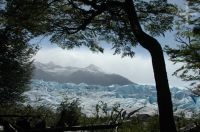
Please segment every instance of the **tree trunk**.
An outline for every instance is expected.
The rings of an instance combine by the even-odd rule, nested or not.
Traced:
[[[162,49],[158,41],[152,37],[144,33],[142,34],[144,35],[137,37],[137,38],[140,44],[150,52],[152,59],[152,63],[153,67],[157,93],[157,98],[159,113],[160,131],[163,132],[176,132],[176,127],[174,122],[173,113],[173,108],[171,99],[171,95],[168,82],[167,75],[164,58]]]
[[[159,114],[160,132],[177,132],[174,120],[173,113],[173,108],[172,104],[171,95],[168,82],[166,69],[165,64],[164,57],[161,45],[159,43],[156,39],[150,36],[144,32],[143,31],[139,23],[134,5],[133,1],[131,0],[126,0],[125,6],[126,10],[132,29],[133,32],[137,40],[140,44],[140,45],[146,49],[150,52],[152,59],[152,63],[154,72],[155,82],[156,82],[157,98]]]

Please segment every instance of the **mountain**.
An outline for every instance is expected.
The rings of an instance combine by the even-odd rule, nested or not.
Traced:
[[[107,104],[109,111],[116,104],[120,104],[120,109],[123,108],[124,110],[131,111],[141,107],[146,106],[138,112],[141,114],[154,114],[158,112],[157,103],[156,90],[155,86],[151,85],[145,85],[133,84],[120,86],[120,85],[103,86],[97,85],[78,84],[66,83],[48,82],[40,80],[32,80],[31,85],[31,90],[24,93],[27,97],[26,104],[34,106],[42,105],[43,106],[48,106],[54,109],[60,104],[65,97],[67,97],[72,100],[78,98],[80,101],[80,105],[82,108],[82,112],[90,116],[94,116],[93,113],[95,113],[95,108],[96,104],[98,104],[102,101]],[[173,87],[169,89],[171,89],[174,112],[176,114],[183,112],[186,113],[186,116],[190,116],[191,114],[196,112],[200,112],[200,97],[195,96],[189,90]]]
[[[99,85],[106,86],[114,84],[122,85],[133,84],[133,82],[122,76],[117,74],[110,74],[106,73],[98,67],[92,64],[84,68],[72,67],[64,67],[57,65],[52,62],[45,64],[39,62],[35,62],[35,68],[33,76],[33,79],[38,79],[46,81],[53,81],[63,83],[74,83],[76,84],[85,83],[89,85]]]

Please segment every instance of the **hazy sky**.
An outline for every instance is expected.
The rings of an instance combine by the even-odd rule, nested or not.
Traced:
[[[40,62],[47,63],[51,61],[57,64],[64,66],[86,67],[87,66],[91,64],[94,64],[99,67],[104,71],[110,73],[116,73],[122,75],[127,78],[136,83],[143,84],[155,84],[154,79],[152,67],[151,60],[149,53],[144,49],[139,46],[135,49],[136,53],[135,57],[131,58],[129,57],[121,58],[121,55],[113,55],[113,50],[107,49],[106,48],[104,53],[94,53],[87,49],[86,48],[82,49],[82,48],[78,49],[78,48],[71,50],[64,50],[55,45],[56,46],[48,46],[51,45],[47,40],[44,40],[40,42],[40,46],[41,45],[45,44],[35,56],[35,60]],[[181,86],[181,87],[186,85],[186,82],[181,81],[179,78],[170,75],[181,65],[173,65],[173,63],[169,61],[166,55],[165,54],[166,64],[167,70],[169,78],[169,82],[171,86]],[[165,38],[161,40],[163,41],[166,39],[166,42],[169,41],[173,42],[173,38],[172,38]]]
[[[122,75],[127,78],[136,83],[143,84],[155,84],[154,79],[152,68],[151,59],[149,53],[144,49],[139,46],[135,49],[136,53],[135,57],[132,58],[128,57],[123,58],[122,59],[120,55],[113,55],[113,51],[109,49],[105,49],[105,51],[103,54],[99,53],[93,53],[87,49],[86,48],[82,49],[64,50],[52,44],[47,40],[49,39],[37,39],[33,41],[36,42],[40,44],[42,48],[41,49],[37,54],[35,57],[35,60],[40,62],[47,63],[51,61],[57,64],[64,66],[86,67],[90,64],[94,64],[99,67],[106,72],[111,73],[116,73]],[[181,65],[173,65],[173,63],[169,61],[166,55],[165,54],[166,65],[168,74],[169,82],[171,86],[179,86],[184,87],[189,83],[181,81],[179,78],[170,75]],[[174,41],[174,32],[168,32],[165,37],[161,37],[157,38],[162,45],[162,46],[167,45],[174,45],[178,44]],[[178,2],[174,0],[173,2]]]

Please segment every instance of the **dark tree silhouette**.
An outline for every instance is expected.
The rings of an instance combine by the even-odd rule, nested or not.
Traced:
[[[0,53],[0,96],[1,104],[4,103],[13,103],[17,101],[21,101],[23,92],[28,89],[29,80],[30,80],[33,67],[32,64],[31,57],[34,55],[35,51],[34,47],[30,46],[29,46],[23,41],[22,37],[16,36],[13,32],[8,29],[2,29],[4,30],[0,30],[0,42],[1,46]]]
[[[133,48],[138,42],[143,47],[148,50],[152,58],[152,62],[156,84],[158,104],[159,109],[160,129],[161,132],[176,132],[176,129],[173,117],[172,103],[166,71],[162,48],[158,41],[151,36],[163,35],[165,31],[172,29],[173,21],[173,16],[177,9],[173,5],[169,4],[165,1],[154,0],[149,2],[138,0],[134,1],[130,0],[56,0],[46,1],[42,1],[47,3],[47,6],[41,6],[45,8],[44,12],[48,11],[48,13],[44,16],[39,25],[33,25],[40,31],[34,32],[37,30],[30,30],[30,32],[37,33],[51,33],[51,41],[56,43],[63,48],[73,48],[77,46],[79,47],[83,45],[90,48],[90,50],[103,52],[103,48],[98,43],[98,41],[104,40],[112,44],[116,54],[122,53],[122,56],[129,56],[133,57],[134,53]],[[27,27],[28,23],[22,23]],[[34,7],[29,4],[29,8]],[[22,1],[17,0],[18,2]]]
[[[187,0],[190,12],[194,12],[188,15],[188,20],[185,20],[185,16],[179,16],[177,22],[176,21],[177,25],[176,24],[177,30],[176,39],[177,43],[177,47],[172,47],[166,46],[165,49],[166,52],[169,56],[171,61],[173,61],[176,65],[176,63],[180,63],[183,65],[175,71],[173,75],[175,75],[185,81],[191,81],[192,87],[192,89],[195,93],[200,95],[200,82],[199,84],[200,78],[200,43],[199,45],[200,39],[200,24],[199,26],[200,20],[199,14],[200,12],[200,1]],[[189,16],[195,13],[196,16],[192,17]]]
[[[45,31],[46,27],[41,21],[45,19],[45,11],[43,11],[46,4],[45,1],[39,1],[15,0],[16,1],[10,0],[4,0],[0,2],[0,46],[1,44],[0,53],[0,104],[10,103],[14,103],[18,101],[21,101],[22,97],[22,93],[27,90],[28,90],[29,86],[28,85],[30,81],[32,74],[33,67],[32,62],[33,62],[32,58],[35,54],[37,50],[37,46],[29,44],[29,41],[36,36],[40,35]],[[39,11],[41,15],[39,15]]]
[[[137,16],[132,0],[127,0],[126,3],[126,5],[128,5],[126,10],[129,17],[130,23],[133,30],[133,32],[136,37],[136,38],[141,45],[146,49],[148,50],[151,55],[152,59],[152,63],[153,67],[155,80],[156,84],[157,94],[157,98],[159,110],[160,132],[175,132],[176,130],[176,128],[173,117],[173,108],[171,99],[171,95],[168,82],[166,70],[163,53],[162,48],[158,41],[154,38],[145,33],[142,29],[137,18]]]
[[[155,35],[159,35],[163,34],[165,30],[170,30],[172,26],[173,17],[173,13],[176,12],[176,8],[165,1],[157,1],[157,0],[149,2],[139,1],[126,0],[124,1],[117,0],[113,1],[107,0],[96,0],[92,1],[88,0],[69,0],[55,3],[52,10],[52,21],[51,28],[53,32],[52,36],[51,41],[56,43],[63,48],[67,48],[70,49],[76,46],[80,47],[80,46],[84,45],[88,47],[93,51],[99,51],[103,52],[103,48],[96,42],[99,40],[105,40],[113,44],[113,49],[115,49],[115,54],[122,53],[122,57],[127,55],[132,57],[134,54],[132,46],[133,47],[138,43],[143,47],[148,50],[152,58],[152,62],[156,84],[158,104],[159,109],[160,129],[161,132],[176,132],[176,129],[173,117],[173,113],[171,97],[167,76],[162,47],[156,39],[144,32],[140,24],[141,23],[144,29],[149,31],[150,34]]]

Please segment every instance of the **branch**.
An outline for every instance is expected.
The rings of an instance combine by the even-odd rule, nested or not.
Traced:
[[[88,14],[93,13],[93,10],[88,10],[88,11],[81,8],[76,5],[73,0],[68,0],[69,4],[71,4],[73,8],[74,8],[80,11],[84,14]]]
[[[87,0],[79,0],[82,1],[84,4],[89,5],[93,8],[96,9],[98,9],[98,5],[95,3],[97,3],[96,0],[91,0],[93,1]]]
[[[142,33],[143,33],[143,31],[141,27],[137,16],[136,11],[134,4],[132,0],[125,0],[126,7],[126,11],[128,15],[131,26],[133,28],[134,34],[139,35]]]
[[[189,47],[188,43],[185,42],[181,37],[177,36],[175,40],[178,42],[183,44]]]
[[[96,10],[89,10],[91,11],[87,12],[88,14],[91,13],[91,14],[88,18],[84,19],[82,23],[78,27],[74,28],[66,28],[66,30],[64,31],[66,31],[70,34],[74,34],[80,31],[81,30],[85,30],[87,26],[91,23],[92,19],[93,21],[95,17],[101,14],[106,11],[108,11],[116,7],[123,7],[123,5],[124,3],[116,1],[110,1],[103,3],[99,5],[96,4],[96,2],[87,0],[80,0],[84,3],[82,4],[86,4],[93,7]],[[72,2],[73,3],[71,3],[74,8],[74,5],[76,9],[83,11],[83,10],[78,7]],[[74,30],[72,31],[69,30]],[[85,13],[85,10],[84,11]]]

